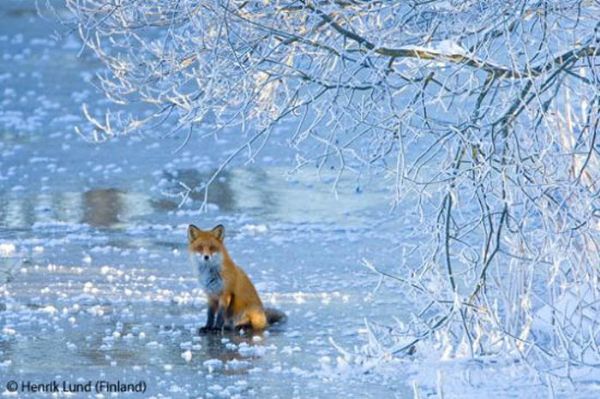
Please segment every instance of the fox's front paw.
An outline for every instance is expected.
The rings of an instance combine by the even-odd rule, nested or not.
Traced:
[[[215,329],[207,326],[205,326],[198,329],[198,333],[199,335],[203,335],[213,333],[217,331],[219,331]]]

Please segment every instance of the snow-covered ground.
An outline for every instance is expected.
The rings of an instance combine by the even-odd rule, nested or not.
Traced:
[[[367,342],[365,318],[378,324],[409,317],[411,307],[393,281],[383,281],[362,265],[365,258],[387,271],[401,265],[398,246],[404,235],[417,229],[410,206],[390,214],[387,190],[374,182],[344,179],[338,198],[331,191],[333,177],[305,170],[287,177],[294,155],[283,147],[267,147],[254,165],[234,164],[212,185],[207,213],[198,212],[204,195],[196,192],[179,208],[183,186],[192,187],[206,181],[226,156],[237,132],[227,132],[215,140],[194,138],[178,153],[186,134],[167,135],[169,126],[157,126],[156,132],[115,139],[101,145],[87,142],[74,133],[74,126],[86,126],[80,109],[84,102],[93,113],[109,106],[89,83],[100,66],[65,26],[38,17],[33,2],[2,0],[0,10],[0,396],[25,396],[9,393],[4,386],[10,380],[44,383],[54,380],[74,383],[100,379],[128,383],[146,382],[147,392],[130,397],[375,397],[520,397],[564,395],[596,398],[600,385],[594,376],[578,375],[577,385],[566,378],[540,380],[528,373],[525,365],[483,360],[455,359],[439,362],[440,354],[421,346],[413,359],[394,359],[356,366],[352,355]],[[198,287],[186,251],[186,229],[189,222],[208,229],[219,222],[226,226],[226,243],[233,259],[249,273],[266,303],[287,312],[289,322],[258,336],[198,336],[195,330],[205,322],[205,299]]]

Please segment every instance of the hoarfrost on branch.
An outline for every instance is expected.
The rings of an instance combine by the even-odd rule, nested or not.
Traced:
[[[335,166],[339,174],[370,172],[380,175],[392,188],[394,204],[401,208],[406,199],[418,198],[417,218],[425,227],[404,239],[406,266],[394,277],[421,309],[410,322],[368,330],[389,345],[372,344],[370,349],[401,355],[426,338],[443,344],[451,355],[509,353],[535,364],[600,365],[600,307],[598,303],[600,216],[599,108],[600,4],[595,1],[424,1],[290,0],[286,1],[194,0],[66,0],[78,23],[81,37],[107,67],[100,86],[116,104],[147,104],[152,113],[108,113],[104,119],[89,115],[96,138],[107,138],[175,119],[174,133],[216,135],[234,129],[239,135],[227,163],[237,156],[253,157],[269,143],[277,126],[287,126],[286,139],[300,154],[297,165]]]

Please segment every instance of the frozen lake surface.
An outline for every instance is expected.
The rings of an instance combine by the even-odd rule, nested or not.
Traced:
[[[100,66],[87,51],[79,56],[80,43],[68,28],[38,17],[32,2],[3,1],[0,6],[0,218],[0,396],[8,379],[41,383],[59,379],[74,383],[100,379],[130,383],[146,381],[146,397],[250,396],[261,397],[401,397],[411,391],[402,372],[396,378],[368,376],[337,380],[332,369],[344,368],[335,345],[351,349],[365,343],[364,319],[379,320],[402,315],[405,304],[396,287],[384,285],[376,296],[369,295],[379,279],[361,265],[365,257],[384,267],[396,267],[395,239],[400,230],[412,228],[390,213],[387,192],[372,184],[368,190],[356,190],[365,182],[345,180],[338,200],[332,193],[330,176],[319,180],[312,169],[287,177],[293,158],[284,148],[268,148],[253,166],[235,165],[224,173],[210,192],[208,213],[199,213],[203,195],[195,195],[179,209],[179,182],[192,186],[206,180],[226,156],[228,135],[202,141],[194,139],[175,155],[184,138],[181,134],[165,137],[159,126],[155,135],[125,137],[100,145],[87,142],[74,133],[74,125],[85,126],[80,106],[85,102],[91,110],[105,110],[107,103],[88,82]],[[205,321],[205,299],[198,287],[186,252],[186,227],[190,222],[207,229],[220,222],[227,226],[226,243],[232,258],[250,274],[265,303],[288,313],[288,323],[259,336],[198,336],[195,332]],[[60,38],[53,36],[55,29],[66,35]]]
[[[413,262],[402,253],[421,232],[414,205],[406,201],[401,209],[390,212],[390,194],[383,183],[344,174],[337,198],[331,190],[337,170],[318,172],[310,167],[289,175],[295,155],[284,145],[288,127],[282,125],[255,163],[245,164],[243,155],[214,182],[208,195],[208,211],[200,212],[204,193],[194,191],[182,205],[184,187],[197,187],[210,178],[235,147],[240,132],[228,131],[202,140],[195,134],[184,147],[185,132],[171,134],[167,123],[150,131],[94,145],[75,133],[75,126],[90,128],[82,116],[83,103],[98,118],[110,105],[92,85],[101,66],[81,45],[72,27],[39,17],[33,1],[0,1],[0,397],[28,397],[4,390],[8,381],[84,383],[99,380],[126,383],[145,382],[146,393],[125,395],[130,397],[385,398],[426,397],[476,398],[485,397],[599,397],[600,385],[595,364],[591,373],[569,368],[568,378],[533,375],[521,359],[445,358],[426,340],[413,358],[387,356],[378,363],[355,366],[356,358],[343,352],[360,353],[368,339],[365,319],[382,329],[398,320],[409,321],[413,310],[402,288],[390,280],[382,281],[362,263],[365,258],[383,270],[402,275],[401,264]],[[233,259],[248,272],[266,305],[287,312],[289,322],[258,335],[199,336],[195,331],[205,323],[206,302],[188,258],[186,231],[189,223],[208,229],[219,223],[226,225],[225,243]]]

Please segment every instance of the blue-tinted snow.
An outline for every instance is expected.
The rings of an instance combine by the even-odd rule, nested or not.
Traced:
[[[85,141],[74,132],[74,125],[85,126],[81,106],[85,102],[92,113],[99,115],[109,104],[90,83],[100,66],[93,58],[65,26],[38,17],[32,2],[7,0],[0,2],[0,396],[8,379],[46,382],[53,379],[74,382],[101,379],[148,383],[147,397],[407,397],[416,392],[421,397],[437,396],[443,388],[448,397],[522,397],[550,391],[526,374],[520,365],[458,359],[439,363],[440,353],[424,351],[419,360],[379,359],[371,365],[355,366],[352,353],[366,343],[364,318],[381,323],[409,316],[409,306],[398,287],[387,280],[374,296],[370,294],[380,280],[361,264],[365,257],[382,269],[396,269],[400,263],[399,236],[416,230],[411,206],[389,213],[389,192],[376,184],[357,190],[363,182],[347,178],[337,199],[331,192],[332,175],[319,179],[311,169],[289,176],[285,173],[293,166],[293,154],[281,146],[267,147],[256,163],[246,167],[241,161],[226,170],[211,188],[207,213],[199,212],[204,193],[195,193],[179,208],[181,184],[192,187],[205,181],[231,150],[237,132],[225,132],[216,139],[192,140],[175,155],[186,135],[166,135],[168,125],[141,135],[118,138],[98,146]],[[207,228],[220,222],[227,226],[227,245],[233,258],[249,273],[267,305],[285,310],[289,322],[260,335],[197,336],[196,329],[204,323],[205,301],[188,261],[185,242],[188,222]],[[578,376],[588,380],[581,397],[591,397],[600,387],[595,376]],[[552,386],[556,393],[574,391],[563,378]]]

